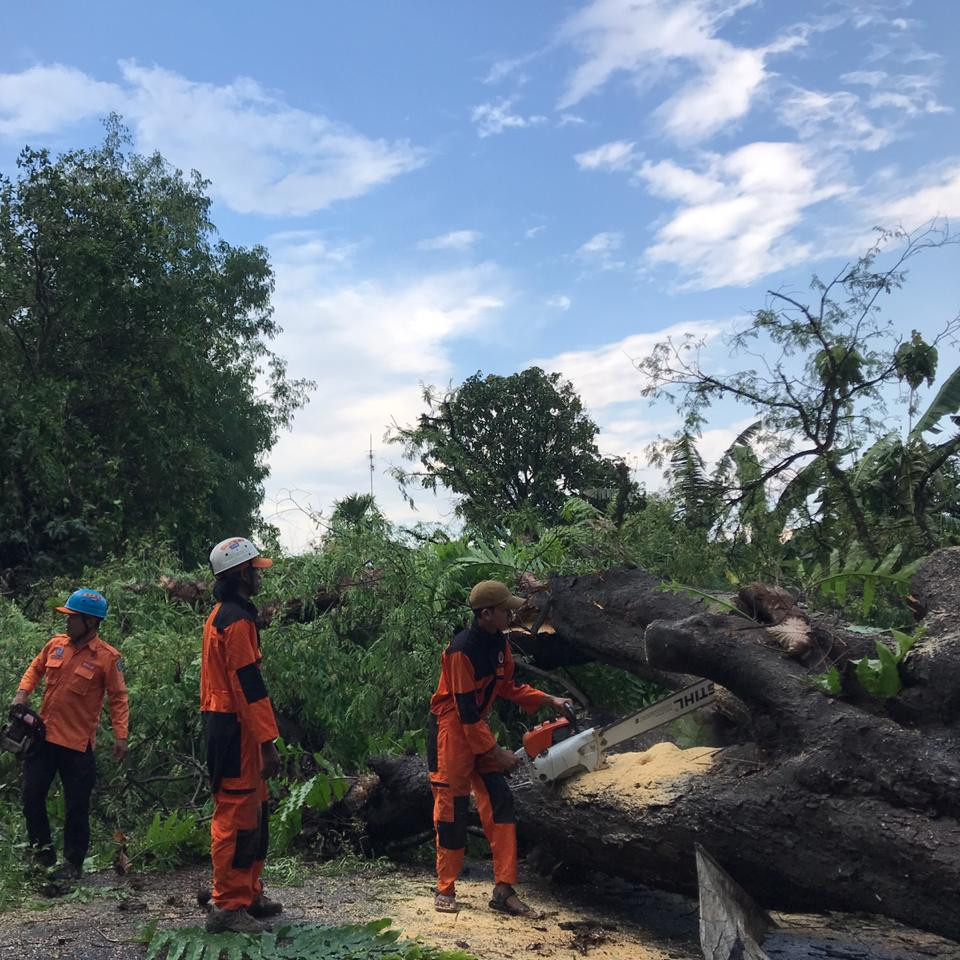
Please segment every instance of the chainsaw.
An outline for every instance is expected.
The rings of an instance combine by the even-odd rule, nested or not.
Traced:
[[[523,747],[514,755],[532,765],[535,780],[542,782],[560,782],[581,773],[597,771],[604,766],[606,753],[609,749],[711,703],[716,697],[714,682],[701,680],[633,714],[604,727],[579,730],[576,718],[572,710],[565,711],[563,716],[536,726],[523,735]]]
[[[39,714],[26,705],[14,704],[10,709],[8,723],[0,729],[0,749],[6,750],[12,753],[19,759],[24,759],[32,754],[45,739],[45,725]]]

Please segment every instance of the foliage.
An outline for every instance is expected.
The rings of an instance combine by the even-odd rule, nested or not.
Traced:
[[[659,589],[663,592],[667,592],[675,594],[684,594],[707,601],[709,605],[717,607],[724,611],[755,623],[756,621],[732,602],[722,597],[673,581],[662,583]]]
[[[865,618],[869,617],[874,607],[878,587],[888,590],[895,596],[904,597],[908,594],[910,580],[924,558],[919,558],[912,563],[896,568],[902,552],[902,545],[895,546],[883,557],[878,560],[868,556],[858,544],[853,543],[845,556],[839,548],[834,548],[825,567],[817,562],[808,573],[800,561],[797,565],[797,573],[804,585],[807,593],[819,593],[825,598],[834,600],[840,608],[847,602],[848,589],[854,584],[862,589],[860,615]]]
[[[0,177],[0,426],[0,569],[34,573],[67,572],[145,535],[169,541],[180,556],[193,563],[227,530],[242,532],[255,527],[267,467],[263,457],[304,399],[307,383],[287,380],[284,362],[266,347],[279,330],[271,317],[272,275],[264,248],[233,247],[215,235],[206,181],[171,168],[159,154],[143,157],[126,150],[125,131],[114,118],[102,146],[52,157],[47,150],[23,149],[16,179]]]
[[[752,567],[792,557],[822,557],[838,539],[856,539],[876,561],[896,543],[904,543],[908,560],[928,552],[960,521],[956,479],[960,435],[932,445],[923,436],[960,408],[960,369],[949,374],[935,401],[903,440],[889,435],[890,404],[899,391],[913,416],[920,387],[934,383],[940,341],[953,341],[960,330],[960,318],[954,319],[928,344],[916,330],[906,342],[898,336],[895,325],[880,315],[879,298],[903,286],[907,262],[922,251],[955,240],[935,224],[915,234],[884,233],[869,251],[825,282],[814,276],[811,299],[772,290],[767,304],[727,341],[732,356],[761,362],[733,373],[713,372],[724,363],[704,359],[704,340],[663,341],[638,366],[648,379],[645,395],[673,402],[685,418],[678,435],[658,442],[651,453],[667,470],[681,517],[717,531],[732,542],[755,545]],[[694,445],[714,404],[733,402],[749,409],[756,420],[723,457],[714,476],[708,476]],[[901,250],[882,268],[879,257],[891,241],[901,241]]]
[[[150,869],[163,872],[174,869],[187,860],[209,850],[209,830],[200,824],[196,814],[188,811],[184,812],[175,809],[165,816],[161,811],[156,811],[143,837],[135,846],[131,860],[132,864],[142,859]]]
[[[147,943],[147,960],[242,960],[400,960],[471,960],[470,955],[458,950],[451,951],[435,949],[399,939],[399,931],[390,929],[391,920],[383,919],[366,923],[333,927],[314,925],[281,925],[271,932],[256,935],[228,933],[211,934],[197,928],[163,930],[147,929],[144,938]]]
[[[922,630],[910,635],[894,628],[889,630],[894,640],[894,649],[877,638],[875,645],[877,655],[876,659],[865,657],[850,661],[858,681],[863,689],[870,695],[879,699],[889,699],[895,697],[902,688],[898,666],[922,635]],[[831,696],[839,696],[842,691],[841,677],[837,666],[831,666],[825,673],[809,675],[807,681],[823,692]]]
[[[822,692],[832,696],[839,696],[842,689],[840,673],[836,666],[831,666],[828,670],[821,674],[811,674],[805,679]]]
[[[626,472],[617,470],[615,463],[601,457],[596,446],[597,426],[586,414],[578,396],[562,376],[532,367],[507,377],[475,374],[441,396],[432,386],[423,391],[427,408],[415,425],[395,428],[389,440],[402,446],[406,459],[420,461],[415,470],[395,469],[394,474],[407,498],[412,485],[435,492],[441,485],[459,495],[458,514],[483,531],[522,530],[537,522],[554,523],[560,518],[566,497],[574,494],[599,506],[629,495],[634,489]]]
[[[891,631],[896,644],[895,651],[878,639],[875,644],[877,658],[861,658],[851,662],[855,668],[857,678],[863,688],[871,695],[880,699],[888,699],[896,696],[902,688],[898,666],[920,637],[916,634],[912,636],[895,629]]]
[[[349,783],[321,753],[315,752],[308,757],[319,770],[303,778],[302,767],[306,753],[299,748],[288,746],[279,740],[281,755],[289,767],[291,758],[299,768],[272,785],[281,796],[271,812],[269,833],[271,854],[286,851],[301,830],[303,809],[311,809],[321,812],[345,795]]]

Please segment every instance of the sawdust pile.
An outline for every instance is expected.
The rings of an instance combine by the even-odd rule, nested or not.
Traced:
[[[574,778],[564,788],[564,796],[571,801],[601,799],[621,806],[634,807],[664,806],[683,793],[690,777],[705,773],[712,764],[716,748],[700,747],[681,749],[671,742],[662,742],[643,752],[617,754],[608,757],[608,766],[598,771]]]
[[[599,915],[594,917],[566,909],[542,889],[519,888],[520,896],[545,914],[541,920],[515,918],[491,911],[487,906],[492,883],[459,879],[457,883],[457,895],[461,908],[458,914],[444,914],[434,911],[432,890],[410,897],[408,893],[386,907],[404,938],[421,938],[428,944],[446,949],[461,949],[487,960],[514,960],[525,957],[577,958],[587,955],[593,960],[664,960],[695,955],[674,942],[659,940],[648,931]]]

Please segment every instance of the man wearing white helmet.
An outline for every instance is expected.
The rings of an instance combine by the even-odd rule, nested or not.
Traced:
[[[280,760],[275,743],[278,733],[274,712],[260,670],[261,659],[256,607],[250,601],[260,590],[262,570],[273,565],[248,539],[235,537],[220,542],[211,552],[210,563],[216,579],[214,593],[217,603],[204,625],[201,674],[200,705],[205,724],[208,767],[212,783],[214,810],[211,826],[211,854],[213,873],[212,905],[206,925],[208,931],[262,932],[268,926],[261,921],[282,912],[281,905],[265,897],[260,879],[268,845],[267,780],[279,772]]]

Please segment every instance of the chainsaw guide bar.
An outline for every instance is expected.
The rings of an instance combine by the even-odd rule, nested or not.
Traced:
[[[533,779],[542,782],[559,782],[581,773],[597,771],[605,765],[607,750],[694,711],[712,702],[716,698],[715,684],[708,680],[701,680],[631,715],[602,728],[593,727],[579,732],[575,732],[575,723],[565,717],[538,725],[524,735],[524,746],[515,754],[533,767]]]

